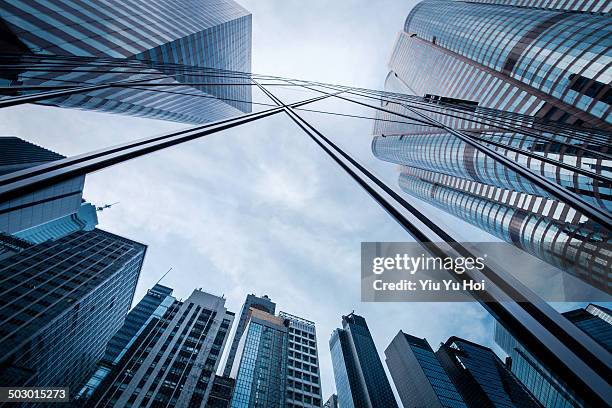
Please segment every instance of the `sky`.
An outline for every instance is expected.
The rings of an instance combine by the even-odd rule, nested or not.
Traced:
[[[161,283],[174,288],[177,298],[186,298],[195,287],[225,297],[228,309],[238,314],[247,294],[269,295],[279,309],[316,322],[323,394],[324,401],[335,390],[328,341],[332,330],[341,325],[341,315],[354,311],[366,318],[380,354],[399,330],[428,339],[434,348],[452,334],[492,346],[493,320],[477,303],[360,303],[360,242],[365,241],[404,241],[412,239],[365,193],[284,116],[277,115],[119,165],[87,176],[84,198],[98,205],[120,202],[99,214],[99,227],[149,245],[135,297],[136,301],[169,269],[173,269]],[[397,34],[415,1],[238,1],[253,14],[253,72],[382,89],[388,60]],[[83,111],[29,105],[0,110],[0,134],[17,136],[66,155],[71,155],[185,127],[184,124]],[[393,186],[397,185],[397,169],[374,158],[370,151],[372,123],[304,112],[338,142]],[[458,238],[483,237],[482,233],[451,217],[425,208],[440,225],[457,228]],[[374,115],[366,109],[342,106],[348,111]],[[282,97],[299,97],[286,90]],[[329,108],[324,102],[311,109]]]

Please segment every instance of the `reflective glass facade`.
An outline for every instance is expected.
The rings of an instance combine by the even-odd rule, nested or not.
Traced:
[[[77,2],[61,0],[28,2],[13,0],[0,4],[0,17],[4,23],[8,45],[0,43],[4,50],[19,48],[28,53],[90,57],[127,58],[144,61],[144,68],[151,62],[190,65],[225,71],[251,72],[251,14],[232,0],[193,0],[149,2],[141,0],[100,2],[96,1]],[[158,88],[153,92],[146,88],[114,88],[87,92],[48,100],[42,103],[57,106],[100,111],[192,123],[200,123],[217,120],[250,111],[251,86],[221,86],[203,85],[166,88]],[[134,73],[134,69],[117,64],[111,68],[85,63],[68,70],[53,70],[52,63],[47,71],[41,69],[16,72],[7,85],[67,85],[83,82],[90,84],[131,80],[156,76],[153,68],[147,76]],[[183,72],[176,72],[170,84],[194,82],[194,78]],[[222,83],[244,83],[236,79],[216,79],[212,76],[209,82]],[[96,72],[103,68],[103,74]]]
[[[386,362],[404,407],[453,408],[467,408],[461,396],[441,365],[427,341],[399,331],[385,351]]]
[[[260,310],[251,308],[249,314],[247,325],[241,338],[231,376],[237,379],[231,403],[231,408],[254,408],[258,407],[281,408],[286,406],[288,334],[289,321],[281,317],[272,315]]]
[[[329,342],[338,399],[340,407],[353,407],[357,408],[366,407],[397,407],[396,401],[366,322],[363,317],[352,314],[342,317],[343,328],[334,330]]]
[[[234,317],[233,313],[226,310],[224,299],[196,289],[185,301],[179,301],[166,294],[168,288],[160,288],[163,299],[151,314],[149,314],[158,300],[148,298],[135,316],[118,336],[114,345],[107,349],[107,355],[114,356],[124,342],[123,348],[110,365],[101,365],[81,396],[83,406],[92,407],[104,406],[121,407],[160,406],[187,407],[205,407],[212,389],[220,358]],[[141,320],[144,324],[126,344],[125,341],[137,326],[132,324]],[[154,297],[151,292],[147,296]]]
[[[130,307],[146,249],[143,245],[101,230],[96,229],[87,232],[79,231],[57,240],[33,245],[0,260],[0,382],[7,385],[56,386],[62,384],[76,391],[92,373],[98,360],[103,356],[106,345],[113,335],[121,326]]]

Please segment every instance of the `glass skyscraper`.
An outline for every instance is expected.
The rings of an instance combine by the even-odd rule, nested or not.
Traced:
[[[21,196],[16,199],[0,203],[0,233],[11,234],[22,232],[21,238],[30,241],[30,235],[27,231],[42,224],[65,217],[70,217],[78,212],[82,202],[82,193],[85,177],[79,176]],[[6,137],[0,137],[0,176],[64,158],[64,156],[41,147],[16,137]],[[35,237],[30,242],[40,242]]]
[[[386,408],[397,407],[396,401],[365,319],[361,316],[352,313],[342,317],[342,329],[337,329],[333,332],[329,342],[337,394],[340,407],[353,408]]]
[[[59,239],[46,241],[37,245],[25,245],[19,250],[6,251],[0,258],[0,383],[6,386],[67,386],[74,392],[86,381],[103,355],[108,342],[121,326],[130,307],[144,258],[146,247],[136,242],[98,229],[90,231],[79,231]]]
[[[487,407],[528,408],[537,408],[542,407],[520,382],[495,354],[490,348],[453,336],[444,343],[436,353],[436,357],[461,395],[466,404],[471,408]]]
[[[289,330],[289,320],[254,308],[250,308],[246,325],[240,340],[232,369],[231,375],[236,381],[231,403],[231,408],[286,408]]]
[[[453,408],[467,408],[463,399],[441,365],[427,341],[399,331],[385,351],[386,362],[404,407]]]
[[[495,322],[495,342],[510,356],[511,370],[516,376],[530,391],[545,408],[556,408],[583,407],[588,406],[576,394],[572,389],[572,385],[563,382],[559,379],[555,370],[543,364],[529,351],[529,347],[520,343],[498,322]],[[578,309],[563,313],[565,317],[605,349],[601,352],[611,351],[612,327],[612,314],[609,309],[598,305],[590,304],[584,309]]]
[[[288,349],[287,356],[288,360],[287,365],[287,385],[286,408],[309,407],[320,407],[322,400],[319,365],[316,337],[316,328],[314,322],[281,311],[278,316],[284,318],[289,321]]]
[[[81,394],[86,407],[133,407],[142,406],[205,407],[212,390],[218,364],[235,314],[225,309],[225,299],[196,289],[185,301],[179,301],[170,295],[169,288],[155,286],[147,295],[107,349],[108,364],[100,366]]]
[[[239,319],[234,332],[232,342],[225,363],[223,374],[225,376],[229,376],[231,372],[240,340],[248,321],[250,308],[258,309],[274,315],[275,313],[276,304],[266,295],[260,297],[253,294],[248,294],[242,307]]]
[[[0,84],[12,86],[67,85],[83,82],[90,84],[134,80],[159,77],[160,71],[155,68],[155,63],[180,64],[210,68],[212,74],[207,82],[183,69],[164,69],[164,74],[171,74],[173,79],[165,79],[163,83],[172,84],[200,82],[202,86],[158,87],[154,89],[134,86],[99,89],[50,99],[41,103],[56,106],[100,111],[191,123],[199,123],[217,120],[250,111],[251,91],[245,80],[235,77],[219,76],[228,72],[251,72],[251,14],[232,0],[191,0],[150,2],[137,0],[108,3],[90,0],[78,2],[71,2],[60,0],[27,2],[12,0],[0,3],[0,37],[0,52],[15,52],[15,61],[26,59],[28,54],[48,55],[49,59],[35,69],[12,73],[10,77],[0,78]],[[109,63],[91,62],[75,63],[72,69],[55,70],[52,56],[71,56],[108,58]],[[231,83],[237,86],[224,86]]]

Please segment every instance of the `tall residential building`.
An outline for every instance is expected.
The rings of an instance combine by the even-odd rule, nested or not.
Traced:
[[[404,407],[453,408],[467,408],[463,399],[437,359],[427,340],[418,338],[405,333],[400,330],[385,351],[386,363]]]
[[[337,329],[333,332],[329,342],[339,405],[344,408],[378,408],[392,408],[398,406],[366,322],[362,316],[352,313],[346,316],[342,316],[342,329]]]
[[[134,328],[139,327],[134,336],[126,343],[127,336],[120,335],[118,345],[107,351],[107,355],[116,356],[108,371],[97,381],[89,381],[87,393],[92,396],[85,402],[88,407],[132,407],[152,405],[180,407],[205,407],[212,390],[219,361],[235,314],[225,309],[225,299],[196,289],[185,301],[176,300],[162,287],[162,292],[156,291],[163,300],[159,304],[150,291],[145,311],[141,309],[136,318],[138,322],[134,327],[128,327],[124,334],[134,333]],[[118,355],[115,353],[124,345]]]
[[[339,407],[338,402],[338,398],[336,394],[332,394],[328,399],[323,406],[323,408],[337,408]]]
[[[93,372],[113,334],[119,330],[131,305],[147,246],[95,228],[91,231],[79,231],[59,239],[22,247],[0,256],[0,383],[7,386],[67,386],[75,393]]]
[[[264,311],[274,316],[276,304],[266,295],[259,297],[253,294],[248,294],[241,310],[239,319],[234,332],[232,342],[225,363],[223,374],[223,376],[230,376],[239,344],[247,324],[249,316],[249,310],[252,308]]]
[[[282,408],[286,407],[289,330],[289,320],[254,308],[250,308],[245,328],[240,340],[230,377],[235,378],[236,382],[230,408],[248,408],[253,407]]]
[[[560,380],[555,370],[541,363],[529,350],[528,346],[521,343],[506,329],[499,322],[495,322],[495,341],[509,356],[511,370],[514,374],[537,399],[545,408],[556,408],[583,407],[587,406],[581,399],[577,397],[570,384],[565,383]],[[578,309],[563,313],[571,322],[586,333],[596,342],[609,351],[612,337],[612,315],[609,309],[601,306],[590,304],[584,309]]]
[[[399,35],[389,65],[390,73],[387,80],[386,88],[420,96],[430,94],[478,102],[481,106],[530,115],[575,124],[583,124],[608,130],[612,128],[610,79],[610,71],[607,65],[608,48],[612,43],[611,15],[608,2],[601,0],[590,2],[507,1],[485,0],[474,2],[442,0],[424,0],[411,10]],[[588,7],[576,7],[580,3]]]
[[[436,357],[461,395],[467,406],[471,408],[486,407],[504,407],[539,408],[541,405],[503,363],[491,349],[464,339],[453,336],[444,343],[436,353]]]
[[[285,407],[289,408],[306,407],[320,407],[322,402],[319,364],[317,347],[315,323],[311,321],[281,311],[278,316],[286,319],[289,323],[287,377],[287,390]]]
[[[0,203],[0,233],[13,234],[31,229],[45,223],[65,217],[69,217],[78,212],[82,202],[82,193],[85,177],[79,176],[21,196],[16,199]],[[5,136],[0,138],[0,177],[7,174],[64,158],[64,156],[41,147],[16,137]],[[26,236],[22,237],[27,240]]]
[[[152,5],[144,0],[128,0],[113,5],[92,0],[76,2],[36,0],[26,4],[15,0],[0,3],[0,52],[13,52],[26,54],[14,57],[16,62],[27,62],[31,53],[50,57],[36,66],[43,69],[32,69],[25,67],[21,72],[13,70],[6,73],[0,81],[9,86],[90,84],[157,78],[162,73],[172,75],[162,83],[179,85],[197,82],[205,85],[146,88],[133,86],[128,88],[106,88],[38,102],[55,106],[92,110],[191,123],[199,123],[217,120],[250,111],[251,89],[245,79],[224,76],[228,71],[251,72],[251,14],[232,0],[162,0]],[[104,62],[94,61],[74,64],[72,69],[56,69],[57,56],[64,57],[71,56],[103,58]],[[154,63],[181,64],[211,69],[210,75],[181,69],[157,69]],[[239,86],[223,86],[232,82]]]

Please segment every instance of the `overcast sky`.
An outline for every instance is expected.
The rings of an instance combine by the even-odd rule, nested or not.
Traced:
[[[84,197],[97,205],[119,201],[118,205],[100,214],[100,227],[149,245],[137,292],[137,301],[169,267],[174,269],[161,283],[173,287],[178,298],[186,298],[195,287],[227,297],[227,307],[238,314],[247,293],[267,294],[278,304],[276,308],[316,322],[324,401],[335,390],[328,344],[330,332],[341,323],[341,315],[353,311],[365,316],[381,354],[399,329],[429,340],[433,347],[453,334],[486,344],[492,342],[492,321],[478,304],[360,303],[360,241],[405,241],[411,238],[347,176],[284,116],[279,115],[126,163],[88,176]],[[395,38],[414,2],[386,1],[240,1],[253,15],[253,72],[382,89],[388,60]],[[24,106],[0,110],[0,129],[2,135],[14,135],[68,155],[180,128],[186,125],[107,114],[36,106]],[[394,166],[375,160],[370,152],[372,122],[319,116],[321,129],[367,163],[392,185],[397,185],[397,172]],[[459,225],[450,217],[432,211],[431,215],[444,225]],[[477,232],[466,227],[458,235],[464,238]]]

